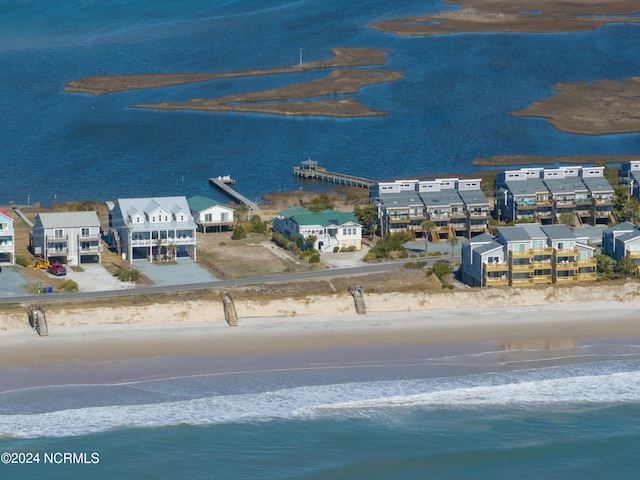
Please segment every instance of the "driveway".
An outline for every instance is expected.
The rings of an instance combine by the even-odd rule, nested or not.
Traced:
[[[151,263],[146,260],[135,260],[133,266],[148,278],[157,286],[184,285],[210,282],[219,280],[188,257],[179,257],[175,263],[169,263],[157,262]]]
[[[79,272],[73,271],[71,267],[67,267],[67,272],[66,279],[72,280],[78,284],[79,291],[84,292],[89,292],[128,289],[135,288],[135,284],[128,282],[122,282],[112,275],[103,267],[97,264],[83,264],[81,268],[85,271]]]
[[[13,266],[2,265],[2,272],[0,272],[0,297],[15,296],[20,296],[25,294],[25,290],[28,285],[28,282],[25,277],[20,274]]]

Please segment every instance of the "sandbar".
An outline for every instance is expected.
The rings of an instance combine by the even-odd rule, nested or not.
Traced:
[[[518,166],[541,165],[567,164],[572,165],[611,164],[619,164],[627,162],[640,160],[640,155],[629,155],[625,156],[617,155],[581,155],[559,156],[546,156],[524,155],[502,155],[485,158],[477,158],[472,161],[472,165],[477,166]]]
[[[558,84],[554,86],[558,93],[550,98],[534,103],[524,110],[510,113],[515,116],[548,118],[548,122],[559,130],[570,133],[586,135],[597,135],[631,133],[640,132],[640,77],[634,77],[623,80],[601,80],[590,82],[578,82]]]
[[[371,24],[370,28],[403,36],[426,36],[462,33],[545,33],[576,32],[594,30],[612,23],[640,23],[640,18],[630,16],[640,12],[640,7],[636,0],[594,0],[587,2],[576,2],[572,0],[531,0],[519,2],[508,0],[444,0],[444,4],[461,5],[461,9],[442,12],[434,15],[392,19]]]
[[[283,74],[299,73],[313,70],[352,67],[364,67],[384,65],[387,60],[385,54],[390,51],[382,49],[358,48],[335,48],[331,50],[333,58],[327,60],[267,69],[257,69],[244,71],[208,73],[156,74],[106,75],[89,77],[77,80],[69,81],[63,90],[72,93],[87,93],[95,95],[99,95],[132,90],[164,87],[222,79]]]
[[[216,99],[196,99],[183,103],[165,103],[130,105],[134,108],[140,108],[166,110],[195,110],[213,112],[236,112],[259,113],[282,115],[296,115],[346,117],[385,116],[387,112],[370,110],[352,98],[319,101],[274,103],[261,103],[313,97],[335,96],[358,93],[363,86],[396,81],[402,78],[402,73],[383,70],[335,70],[326,78],[266,91],[224,96]]]

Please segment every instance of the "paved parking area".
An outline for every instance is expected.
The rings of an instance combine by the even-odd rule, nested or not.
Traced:
[[[0,297],[5,296],[20,296],[26,294],[25,288],[28,286],[28,281],[12,266],[2,265],[2,272],[0,272]]]
[[[151,263],[147,260],[142,259],[134,261],[133,266],[153,282],[153,284],[158,286],[183,285],[211,282],[219,280],[208,271],[200,266],[188,257],[179,257],[175,263],[169,263],[157,262]]]
[[[67,267],[67,272],[66,279],[75,281],[78,285],[80,291],[87,292],[113,290],[117,290],[135,288],[135,284],[128,282],[122,282],[112,275],[103,266],[96,264],[82,264],[82,272],[73,271],[72,267]]]

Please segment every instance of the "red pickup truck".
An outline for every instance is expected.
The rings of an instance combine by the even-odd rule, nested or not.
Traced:
[[[67,274],[66,268],[63,264],[57,263],[55,263],[48,266],[47,270],[48,272],[56,276],[63,276]]]

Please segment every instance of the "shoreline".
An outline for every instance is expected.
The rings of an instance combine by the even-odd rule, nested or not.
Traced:
[[[26,323],[26,316],[18,311],[3,315],[0,333],[3,347],[0,351],[0,390],[73,383],[119,382],[133,379],[216,372],[237,373],[239,368],[260,368],[264,365],[333,358],[337,351],[357,363],[364,358],[375,358],[383,349],[392,359],[408,349],[448,351],[461,345],[486,344],[495,346],[496,351],[567,349],[586,339],[640,338],[640,322],[636,319],[640,300],[640,284],[629,283],[620,286],[553,288],[517,290],[481,290],[477,292],[366,294],[367,315],[356,315],[351,296],[343,294],[324,297],[236,302],[240,325],[231,327],[226,324],[219,300],[178,302],[136,306],[88,308],[50,305],[47,314],[49,337],[39,337]]]

